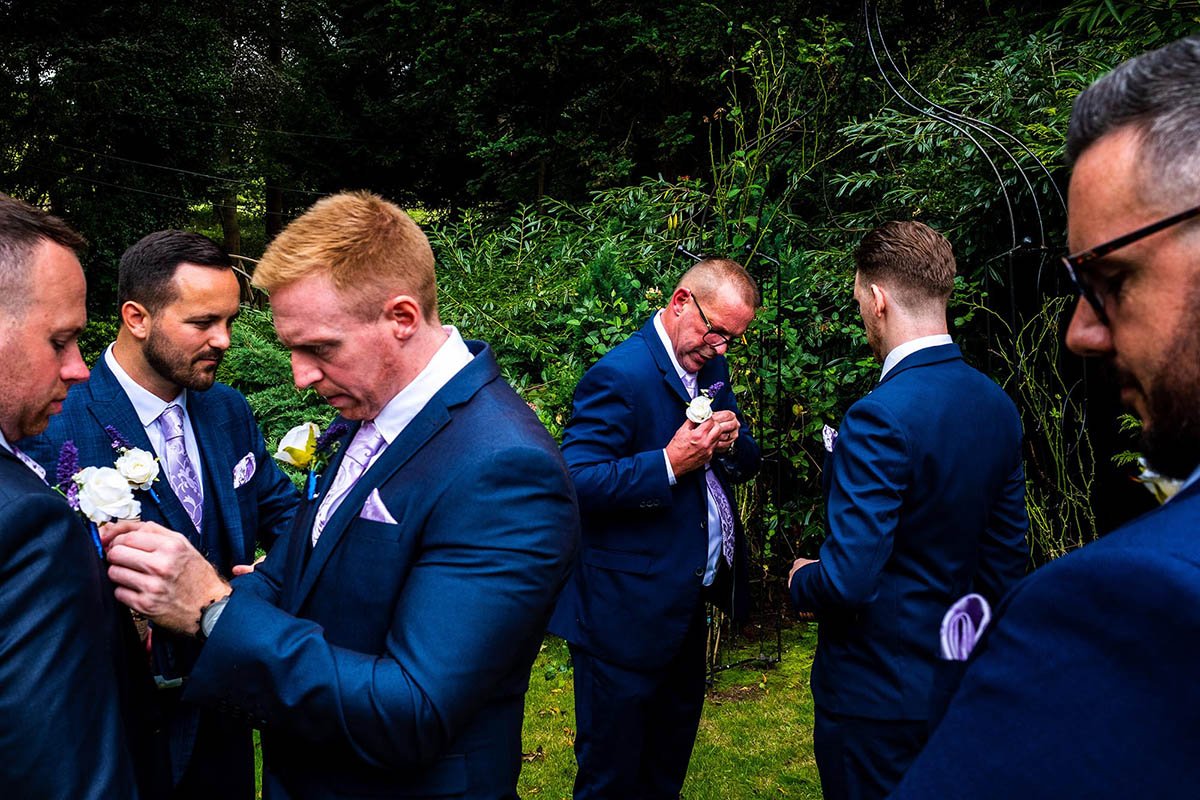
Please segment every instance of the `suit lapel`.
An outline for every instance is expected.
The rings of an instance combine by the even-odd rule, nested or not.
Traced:
[[[113,427],[132,445],[152,453],[156,452],[147,435],[146,431],[131,402],[102,357],[93,370],[88,384],[93,398],[88,410],[98,426],[105,441],[111,440],[105,427]],[[182,533],[195,543],[197,532],[188,514],[172,490],[163,468],[152,487],[158,499],[156,504],[159,512],[167,527]],[[149,491],[139,492],[139,499],[143,504],[156,503]]]
[[[644,326],[641,332],[646,345],[656,366],[661,373],[664,381],[670,390],[677,395],[685,405],[690,402],[691,398],[676,370],[670,356],[664,348],[654,323],[657,313]]]
[[[312,590],[323,568],[353,522],[358,516],[367,497],[412,459],[437,433],[451,421],[454,407],[465,403],[482,387],[499,377],[499,370],[489,347],[482,342],[468,340],[467,344],[475,358],[433,396],[416,416],[385,449],[349,492],[327,523],[303,570],[299,586],[291,597],[290,612],[295,614]],[[348,434],[336,460],[322,477],[322,488],[303,515],[295,546],[309,546],[315,512],[330,485],[352,436]]]
[[[203,471],[207,478],[204,487],[205,519],[221,518],[226,545],[229,549],[227,556],[238,564],[246,550],[240,508],[232,482],[238,455],[232,448],[232,432],[224,426],[216,426],[208,421],[218,418],[207,395],[202,392],[189,391],[187,403],[189,419],[196,438]],[[216,530],[205,524],[205,530]]]

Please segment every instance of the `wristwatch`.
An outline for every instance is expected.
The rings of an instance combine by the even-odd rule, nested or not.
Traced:
[[[201,609],[197,637],[201,642],[205,641],[210,635],[231,596],[228,594],[207,604]]]

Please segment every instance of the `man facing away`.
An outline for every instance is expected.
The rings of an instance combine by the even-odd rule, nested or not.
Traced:
[[[1124,401],[1142,421],[1141,451],[1155,471],[1185,483],[1165,505],[1033,573],[1008,596],[996,614],[938,728],[894,796],[908,798],[1192,797],[1200,778],[1200,684],[1195,677],[1200,657],[1200,338],[1200,37],[1192,36],[1125,62],[1076,98],[1066,147],[1073,168],[1068,195],[1069,269],[1080,292],[1065,341],[1076,354],[1102,358],[1114,371]]]
[[[212,703],[263,728],[264,797],[454,796],[479,799],[516,797],[524,695],[551,605],[566,576],[578,539],[578,512],[569,477],[552,438],[502,378],[487,344],[467,341],[438,320],[433,254],[423,233],[398,207],[370,193],[348,193],[325,198],[288,226],[269,246],[253,280],[270,294],[279,339],[290,349],[296,386],[315,390],[340,412],[336,448],[291,529],[255,571],[228,585],[182,536],[148,522],[114,525],[109,555],[118,597],[160,623],[205,641],[184,699]]]
[[[583,522],[583,544],[578,564],[556,608],[549,630],[570,642],[575,683],[577,772],[575,798],[678,798],[699,725],[705,689],[706,602],[715,602],[739,619],[747,604],[746,551],[731,487],[750,478],[760,465],[760,452],[739,414],[724,354],[752,323],[759,301],[757,286],[745,269],[729,259],[707,259],[696,264],[681,278],[665,308],[588,370],[575,392],[573,415],[565,430],[562,450],[578,493]],[[695,422],[687,417],[690,402],[699,395],[710,395],[712,416]]]
[[[151,233],[124,252],[119,268],[120,327],[116,342],[107,348],[86,383],[75,386],[44,436],[21,445],[51,470],[63,443],[70,440],[78,449],[80,466],[113,466],[118,442],[154,453],[162,468],[152,492],[138,491],[142,518],[184,533],[222,576],[231,577],[234,566],[253,562],[257,543],[266,548],[290,526],[299,499],[296,490],[274,463],[245,399],[232,388],[215,382],[215,373],[230,344],[231,327],[239,312],[240,289],[229,256],[204,235],[175,230]],[[175,798],[253,798],[255,790],[254,755],[250,728],[244,723],[181,701],[182,690],[200,648],[192,638],[160,629],[152,632],[152,655],[159,688],[157,695],[167,732]]]
[[[797,559],[790,575],[791,599],[800,612],[816,613],[820,627],[811,680],[815,709],[814,748],[825,798],[886,797],[927,739],[941,622],[951,603],[974,591],[993,604],[1024,574],[1027,557],[1021,424],[1014,404],[994,382],[967,365],[947,332],[946,313],[956,267],[949,241],[920,222],[890,222],[866,235],[856,255],[855,295],[871,348],[884,367],[876,389],[850,407],[836,435],[828,437],[825,473],[827,535],[817,560]]]
[[[153,770],[158,761],[149,749],[153,741],[141,711],[152,688],[128,610],[115,603],[96,544],[78,516],[46,482],[57,480],[12,443],[43,431],[67,396],[68,387],[88,378],[76,341],[86,322],[84,275],[75,253],[85,242],[60,219],[0,194],[0,385],[4,386],[0,399],[0,754],[0,784],[9,798],[127,798],[160,796]]]

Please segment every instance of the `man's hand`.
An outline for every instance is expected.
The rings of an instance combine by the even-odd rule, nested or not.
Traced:
[[[228,594],[229,586],[203,556],[181,535],[154,523],[127,521],[104,525],[101,533],[107,549],[110,579],[117,585],[115,592],[117,600],[152,619],[155,623],[185,634],[194,635],[198,632],[201,608]]]
[[[727,410],[714,411],[712,418],[722,427],[722,432],[717,441],[715,448],[715,452],[722,454],[726,453],[733,448],[739,435],[740,423],[733,411]]]
[[[793,577],[798,570],[809,564],[818,563],[818,561],[813,559],[796,558],[789,572],[788,579],[788,586],[790,587]]]
[[[818,560],[801,558],[796,558],[789,572],[788,579],[788,585],[789,591],[795,573],[800,569],[809,564],[818,563]],[[796,613],[797,618],[803,621],[816,621],[816,612],[805,612],[801,611]]]
[[[687,420],[677,431],[665,448],[673,473],[678,476],[702,467],[710,461],[717,446],[729,423],[722,423],[715,414],[700,425]]]
[[[246,565],[242,564],[234,565],[232,568],[232,573],[235,577],[251,573],[253,572],[256,566],[263,562],[266,556],[264,555],[258,558],[251,564]]]

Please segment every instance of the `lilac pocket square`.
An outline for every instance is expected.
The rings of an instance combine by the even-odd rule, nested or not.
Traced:
[[[824,446],[827,452],[832,453],[835,447],[838,436],[838,431],[834,428],[828,425],[824,425],[822,432]]]
[[[373,490],[364,503],[359,518],[387,524],[397,524],[396,520],[390,513],[381,498],[377,488]]]
[[[233,470],[233,487],[236,489],[249,482],[255,473],[256,469],[256,462],[253,452],[248,452],[235,466]]]
[[[978,594],[972,593],[964,596],[950,606],[943,619],[940,632],[942,657],[947,660],[966,661],[983,634],[990,621],[990,607],[986,600]]]

